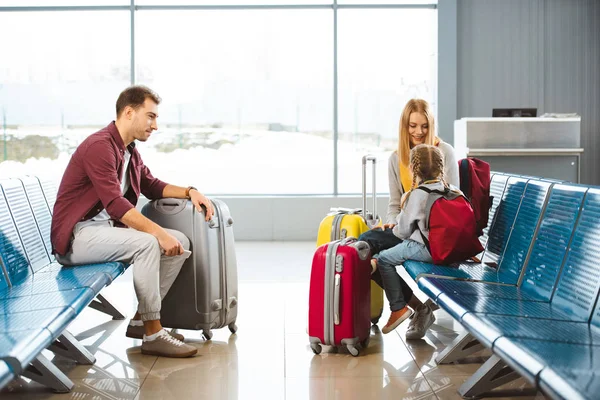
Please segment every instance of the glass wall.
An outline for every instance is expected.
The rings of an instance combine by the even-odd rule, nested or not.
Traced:
[[[116,97],[130,83],[144,84],[156,90],[163,100],[159,108],[159,131],[138,148],[154,175],[173,184],[196,185],[209,194],[275,195],[280,194],[345,194],[361,192],[361,157],[368,153],[378,155],[378,192],[387,193],[387,158],[397,145],[398,121],[404,103],[413,96],[427,99],[436,110],[437,88],[437,13],[434,2],[386,1],[387,6],[370,7],[353,1],[299,0],[233,0],[225,2],[202,0],[182,0],[166,5],[164,0],[137,0],[134,6],[128,0],[44,1],[20,1],[0,0],[0,36],[2,40],[0,71],[0,117],[2,141],[0,148],[0,177],[34,174],[59,180],[73,150],[84,139],[113,120]]]
[[[0,148],[0,177],[13,177],[25,174],[34,174],[59,180],[69,160],[70,155],[81,141],[114,118],[116,97],[121,90],[130,84],[130,78],[129,11],[76,11],[68,12],[42,11],[38,12],[0,12],[0,37],[2,41],[0,48],[0,117],[2,141]]]
[[[143,155],[162,158],[160,163],[152,163],[155,176],[172,176],[184,182],[196,182],[214,193],[280,193],[326,193],[331,191],[333,178],[331,171],[333,163],[332,128],[333,123],[332,100],[332,20],[327,10],[219,10],[215,11],[142,11],[137,14],[136,47],[136,69],[139,82],[155,88],[164,100],[160,108],[161,135],[143,145],[150,147]],[[166,28],[159,34],[154,30],[158,25]]]
[[[398,146],[400,115],[407,101],[412,98],[424,98],[437,111],[437,11],[425,9],[343,9],[338,12],[338,70],[339,82],[338,123],[339,137],[338,146],[339,158],[338,163],[339,189],[340,193],[356,193],[361,191],[361,160],[363,155],[369,153],[377,156],[377,192],[389,192],[388,177],[388,157]]]

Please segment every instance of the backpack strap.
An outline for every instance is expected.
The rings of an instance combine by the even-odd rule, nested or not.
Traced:
[[[471,186],[469,165],[469,161],[467,158],[460,160],[459,171],[460,186],[460,190],[468,196],[472,195],[471,194]]]
[[[448,200],[453,200],[460,197],[464,198],[468,203],[470,203],[468,199],[462,192],[453,190],[447,187],[443,191],[434,189],[433,190],[423,186],[420,186],[416,188],[428,193],[428,197],[426,202],[425,211],[425,225],[429,230],[429,223],[430,219],[431,209],[434,203],[441,198]],[[425,236],[418,226],[416,227],[420,234],[422,239],[428,250],[431,254],[430,244],[429,240]]]
[[[443,198],[449,195],[450,190],[446,187],[444,191],[430,189],[424,186],[420,186],[415,189],[420,189],[428,194],[427,200],[425,208],[425,226],[429,229],[429,221],[430,217],[431,209],[433,205],[438,199]],[[421,230],[418,226],[416,227],[420,234],[423,241],[429,252],[431,252],[429,240],[425,236]]]
[[[428,251],[431,253],[430,245],[429,241],[425,236],[421,230],[417,227],[417,231],[418,230],[425,245]]]
[[[429,194],[426,204],[425,209],[425,225],[428,229],[429,223],[431,208],[436,201],[441,198],[444,198],[448,200],[453,200],[459,197],[464,196],[460,193],[447,188],[443,191],[434,189],[430,189],[424,186],[420,186],[415,189],[422,190]]]

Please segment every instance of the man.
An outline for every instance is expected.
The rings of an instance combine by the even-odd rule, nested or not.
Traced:
[[[51,240],[55,257],[62,265],[75,265],[114,261],[132,263],[134,287],[139,304],[137,312],[127,328],[127,337],[143,339],[141,353],[170,357],[189,357],[197,353],[197,348],[183,343],[183,335],[165,332],[160,323],[161,301],[170,289],[185,260],[184,249],[189,250],[189,239],[180,232],[163,228],[145,217],[135,208],[140,192],[150,199],[169,197],[191,199],[198,211],[205,206],[207,221],[214,215],[211,202],[193,187],[178,187],[155,179],[143,162],[135,146],[135,140],[145,142],[157,128],[158,106],[160,99],[156,93],[144,86],[131,86],[121,93],[116,104],[117,119],[82,142],[75,151],[65,171],[58,192],[52,220]]]

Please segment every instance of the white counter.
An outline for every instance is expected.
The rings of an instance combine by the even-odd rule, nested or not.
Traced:
[[[557,179],[563,181],[580,182],[580,156],[584,149],[580,147],[580,117],[575,118],[465,118],[455,121],[454,144],[458,158],[476,157],[488,162],[494,171],[512,173]]]

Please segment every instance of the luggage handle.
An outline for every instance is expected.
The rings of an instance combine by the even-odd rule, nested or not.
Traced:
[[[339,215],[337,214],[349,215],[362,214],[363,210],[360,208],[355,208],[335,207],[331,207],[329,211],[330,211],[328,215]]]
[[[380,223],[380,219],[377,215],[376,194],[376,157],[372,155],[365,155],[362,159],[362,187],[363,207],[362,211],[365,222],[370,229],[376,226]],[[372,195],[373,205],[372,214],[367,212],[367,199],[366,170],[368,161],[372,163]]]
[[[334,324],[339,326],[340,322],[340,296],[341,278],[340,274],[336,274],[334,280]]]
[[[352,236],[351,236],[340,240],[340,245],[343,246],[347,245],[356,241],[357,241],[357,238]]]
[[[187,201],[183,199],[169,198],[164,198],[156,200],[153,205],[155,209],[159,209],[162,213],[171,215],[176,214],[180,212],[185,208]]]

